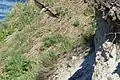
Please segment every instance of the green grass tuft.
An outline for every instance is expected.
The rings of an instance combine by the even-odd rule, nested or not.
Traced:
[[[36,11],[37,8],[30,6],[29,6],[26,4],[17,3],[13,8],[11,12],[9,13],[4,22],[0,23],[0,41],[1,41],[7,37],[9,35],[10,35],[17,30],[20,31],[27,25],[30,25],[36,17],[37,15],[38,17],[38,13]]]
[[[43,42],[44,42],[44,46],[47,47],[49,47],[60,42],[63,42],[64,40],[64,38],[60,35],[54,35],[56,36],[47,37],[45,38]]]
[[[68,15],[68,9],[67,8],[59,7],[58,7],[54,10],[56,11],[56,15],[60,17],[61,18],[65,16],[67,13]]]

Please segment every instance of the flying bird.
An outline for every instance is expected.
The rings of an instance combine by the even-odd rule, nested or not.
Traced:
[[[41,3],[37,0],[34,0],[35,4],[41,9],[41,12],[40,13],[44,12],[49,15],[49,16],[59,18],[57,16],[46,7]]]

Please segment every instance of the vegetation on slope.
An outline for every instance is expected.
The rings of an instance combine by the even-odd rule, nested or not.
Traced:
[[[78,45],[82,45],[94,32],[94,29],[92,21],[93,12],[90,11],[93,11],[84,5],[82,8],[80,3],[69,2],[69,0],[41,0],[43,3],[49,5],[53,11],[53,12],[56,11],[56,13],[59,17],[59,19],[53,18],[43,13],[41,14],[39,13],[40,11],[37,7],[33,5],[21,4],[16,4],[12,9],[10,13],[4,22],[1,23],[0,28],[0,42],[1,40],[0,47],[0,80],[35,80],[38,71],[43,72],[49,72],[52,67],[53,69],[54,63],[56,63],[59,56],[72,50],[72,48]]]

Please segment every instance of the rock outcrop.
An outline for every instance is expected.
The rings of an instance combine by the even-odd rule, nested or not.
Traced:
[[[77,71],[69,80],[120,80],[120,0],[84,0],[84,2],[88,3],[88,5],[93,7],[95,11],[96,29],[96,30],[94,38],[95,51],[88,57],[85,60],[81,66],[82,68]]]
[[[119,64],[120,64],[119,60],[120,58],[119,56],[120,52],[120,47],[119,49],[120,43],[119,45],[120,37],[119,39],[120,35],[120,20],[119,22],[120,18],[120,0],[89,0],[88,3],[89,5],[94,7],[95,9],[96,23],[97,23],[96,27],[96,31],[94,40],[95,46],[95,51],[96,57],[95,55],[94,71],[92,76],[92,80],[120,80],[120,68]]]

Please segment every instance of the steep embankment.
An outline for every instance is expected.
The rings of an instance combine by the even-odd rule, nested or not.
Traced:
[[[80,53],[76,53],[78,55],[74,56],[75,54],[69,52],[72,51],[73,47],[76,47],[76,46],[81,45],[80,50],[82,49],[84,50],[82,47],[82,45],[85,45],[88,40],[94,32],[94,23],[93,23],[93,18],[92,17],[95,17],[93,16],[93,11],[85,5],[82,0],[41,0],[41,1],[43,4],[49,5],[50,10],[52,11],[58,15],[59,19],[58,18],[54,18],[44,13],[39,13],[40,11],[34,4],[34,3],[30,3],[30,4],[18,4],[14,6],[5,22],[1,23],[1,29],[0,29],[0,41],[2,42],[0,43],[0,80],[35,80],[36,77],[36,75],[38,80],[48,80],[48,77],[50,76],[50,79],[52,74],[54,74],[57,73],[56,71],[60,71],[60,72],[58,72],[58,80],[60,80],[60,77],[66,77],[66,76],[63,76],[65,70],[63,70],[63,72],[60,71],[59,69],[59,67],[61,64],[54,65],[57,63],[57,60],[58,60],[58,63],[61,63],[62,60],[64,59],[65,61],[66,59],[64,59],[64,55],[67,55],[65,57],[72,58],[71,60],[67,60],[67,61],[71,61],[73,59],[78,57],[79,58],[81,55],[79,55]],[[68,71],[70,75],[69,76],[67,76],[67,79],[71,74],[72,71],[74,71],[77,66],[75,67],[72,66],[73,64],[71,64],[72,70],[70,70],[70,73],[68,69]],[[60,76],[61,74],[59,74],[59,73],[63,73],[62,76]],[[78,60],[76,61],[76,64],[78,64]],[[57,68],[57,70],[55,70],[55,67]],[[55,70],[55,73],[53,73],[54,71]],[[65,65],[67,65],[65,62]],[[63,79],[66,79],[66,78],[63,78]],[[43,74],[41,75],[41,73]],[[37,76],[37,74],[39,75]],[[65,69],[65,68],[62,68]],[[57,80],[57,79],[54,79]],[[84,53],[84,51],[83,52]],[[64,62],[63,63],[64,64]]]

